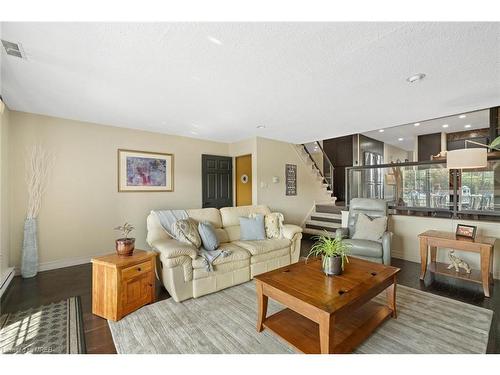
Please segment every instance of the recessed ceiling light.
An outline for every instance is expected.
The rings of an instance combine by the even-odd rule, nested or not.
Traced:
[[[468,124],[463,127],[467,128],[471,128],[471,124]]]
[[[398,141],[403,141],[405,139],[403,138],[398,138]]]
[[[423,80],[426,76],[427,75],[423,73],[420,73],[413,75],[407,78],[407,82],[412,83],[414,83]]]
[[[464,114],[457,116],[461,119],[466,118],[466,115]]]
[[[259,125],[255,128],[260,129],[264,129],[267,127],[263,125]]]
[[[207,39],[211,42],[218,45],[222,45],[223,43],[218,39],[212,36],[207,36]]]
[[[447,124],[443,124],[442,126],[443,128],[447,128],[450,126]]]
[[[379,132],[382,133],[384,132],[384,129],[380,129]]]
[[[416,127],[420,126],[420,123],[418,122],[413,125]]]

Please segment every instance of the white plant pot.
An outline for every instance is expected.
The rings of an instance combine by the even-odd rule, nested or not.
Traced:
[[[21,274],[23,278],[28,278],[36,276],[38,271],[38,255],[37,232],[37,222],[35,218],[26,218],[24,225],[24,233],[22,255],[21,270]]]

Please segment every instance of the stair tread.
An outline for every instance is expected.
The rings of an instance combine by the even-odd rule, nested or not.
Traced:
[[[303,229],[303,233],[311,234],[316,235],[320,235],[325,234],[325,230],[320,230],[312,228],[306,228],[308,227],[304,228]],[[335,231],[326,231],[328,235],[335,236]]]
[[[310,216],[309,220],[312,221],[326,223],[336,223],[340,224],[342,221],[342,219],[340,218],[328,218],[317,216],[315,216],[314,214]]]
[[[347,211],[347,207],[339,206],[334,205],[336,204],[317,204],[316,207],[316,212],[327,213],[336,213],[340,214],[342,210],[343,211]]]
[[[306,222],[305,226],[308,227],[318,229],[325,229],[336,230],[336,229],[341,227],[341,223],[318,222],[308,221],[306,221]]]

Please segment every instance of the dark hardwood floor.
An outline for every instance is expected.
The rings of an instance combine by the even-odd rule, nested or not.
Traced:
[[[116,353],[110,331],[106,320],[91,314],[91,264],[83,265],[42,272],[32,279],[23,279],[18,276],[14,278],[1,301],[1,313],[12,312],[53,302],[73,296],[81,296],[87,352],[92,354],[107,353]],[[420,264],[393,258],[392,265],[401,268],[397,283],[407,286],[454,299],[486,308],[494,311],[488,346],[488,353],[500,353],[500,323],[497,316],[500,311],[500,281],[496,279],[491,298],[485,298],[479,285],[438,275],[434,276],[427,274],[425,282],[419,281]],[[169,298],[168,294],[157,281],[156,288],[157,301]],[[310,239],[303,239],[301,255],[306,255],[311,245]]]

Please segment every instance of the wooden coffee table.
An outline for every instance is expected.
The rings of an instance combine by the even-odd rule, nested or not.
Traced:
[[[261,332],[264,327],[272,331],[303,353],[347,353],[352,351],[361,343],[382,323],[391,316],[396,318],[396,276],[400,269],[351,257],[342,275],[329,277],[322,272],[320,259],[309,260],[307,264],[303,261],[256,276],[256,285],[258,305],[257,331]],[[287,308],[266,318],[268,297],[288,307]],[[376,303],[371,299],[387,289],[387,304]]]

